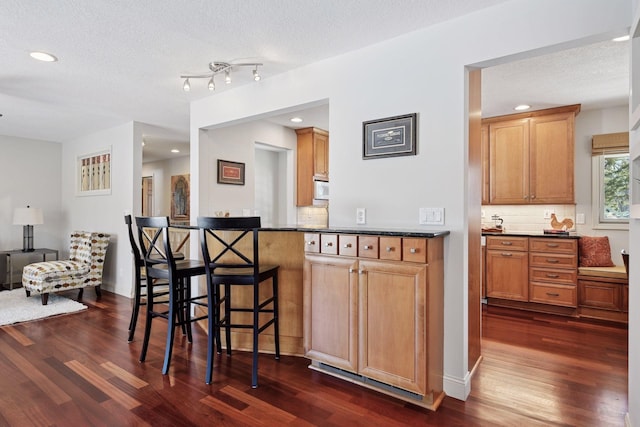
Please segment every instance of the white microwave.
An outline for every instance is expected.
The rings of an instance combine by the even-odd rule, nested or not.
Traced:
[[[328,200],[329,198],[329,182],[325,181],[314,180],[314,199],[319,200]]]

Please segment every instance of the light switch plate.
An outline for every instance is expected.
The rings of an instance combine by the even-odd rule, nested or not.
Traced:
[[[444,208],[419,208],[419,225],[444,225]]]
[[[356,223],[359,224],[366,224],[366,209],[364,208],[357,208],[356,213]]]

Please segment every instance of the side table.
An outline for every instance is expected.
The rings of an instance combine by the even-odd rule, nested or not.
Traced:
[[[35,255],[41,255],[43,262],[47,260],[47,255],[54,255],[56,261],[58,258],[58,250],[45,248],[37,248],[32,251],[26,252],[19,249],[7,251],[0,251],[0,258],[4,257],[6,269],[6,273],[2,283],[0,285],[0,290],[4,288],[4,285],[9,284],[10,289],[13,290],[13,268],[14,264],[13,259],[21,257]]]

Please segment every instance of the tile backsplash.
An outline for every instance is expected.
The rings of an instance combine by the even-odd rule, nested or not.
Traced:
[[[305,226],[322,227],[328,227],[328,207],[298,207],[297,210],[297,225]]]
[[[495,222],[491,219],[493,215],[497,215],[503,219],[503,229],[508,232],[510,231],[519,232],[541,232],[545,229],[551,229],[551,219],[544,219],[545,210],[555,214],[558,221],[562,221],[565,217],[571,219],[574,223],[572,230],[575,231],[576,213],[575,205],[482,205],[482,211],[484,215],[482,218],[482,228],[495,227]]]

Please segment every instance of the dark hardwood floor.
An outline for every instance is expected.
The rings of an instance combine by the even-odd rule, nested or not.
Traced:
[[[170,376],[161,375],[166,328],[164,320],[156,320],[146,363],[138,362],[142,336],[141,321],[133,343],[127,343],[127,329],[131,306],[128,299],[106,292],[97,303],[93,292],[85,292],[84,303],[90,307],[84,312],[0,328],[0,426],[200,426],[204,425],[237,426],[255,425],[342,426],[623,426],[627,405],[627,327],[489,307],[483,314],[483,360],[475,373],[472,392],[466,402],[447,397],[438,411],[432,412],[308,369],[306,358],[284,356],[278,363],[269,355],[260,355],[259,388],[250,389],[251,357],[241,352],[216,357],[213,384],[205,385],[206,334],[197,330],[190,346],[180,336],[175,344]]]

